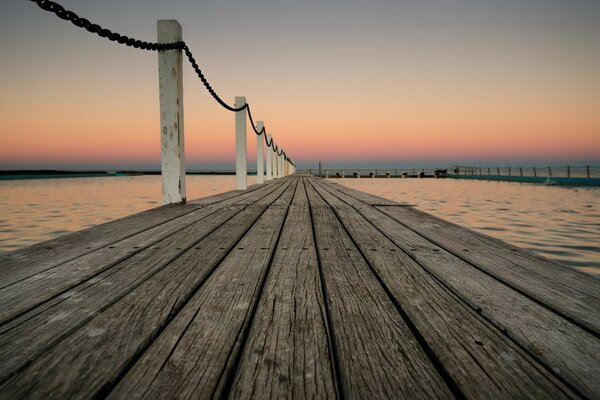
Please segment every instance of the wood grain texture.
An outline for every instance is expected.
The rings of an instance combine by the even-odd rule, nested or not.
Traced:
[[[336,398],[335,378],[328,340],[326,314],[321,287],[308,203],[303,182],[298,187],[288,214],[271,266],[267,282],[248,336],[229,397],[241,399],[254,398]]]
[[[161,240],[216,212],[220,212],[234,199],[229,199],[218,204],[205,206],[196,209],[191,213],[178,217],[113,244],[89,253],[75,259],[21,280],[0,289],[0,301],[3,306],[0,310],[0,324],[4,323],[34,307],[99,274],[111,267],[131,257],[142,250],[155,245]],[[262,196],[264,192],[252,192],[255,194],[247,201],[255,201]],[[272,186],[273,190],[280,186]],[[239,202],[239,198],[235,198],[235,202]]]
[[[385,198],[360,191],[335,183],[330,180],[324,179],[323,183],[331,186],[338,190],[342,191],[358,200],[370,205],[379,205],[384,206],[391,205],[389,206],[398,205],[405,205],[405,203],[399,203]],[[376,186],[378,181],[374,180],[366,180]]]
[[[197,204],[175,205],[168,205],[145,211],[123,218],[112,221],[77,232],[39,243],[23,249],[0,255],[0,288],[4,287],[51,268],[98,250],[114,244],[178,218],[185,220],[186,216],[201,207],[209,204],[216,205],[220,203],[224,205],[233,204],[236,200],[241,201],[257,193],[226,192],[199,200]],[[273,189],[266,186],[262,188],[255,188],[263,192]]]
[[[243,210],[210,235],[193,247],[119,300],[8,380],[0,388],[0,392],[11,398],[27,397],[32,398],[86,398],[99,396],[113,386],[114,382],[125,372],[129,365],[157,336],[189,300],[222,259],[264,212],[267,203],[279,198],[290,182]]]
[[[469,236],[469,231],[412,209],[315,178],[293,176],[253,187],[251,191],[226,193],[185,206],[175,206],[170,219],[166,207],[106,225],[126,231],[71,235],[72,250],[61,240],[66,256],[57,250],[57,260],[44,260],[54,254],[53,249],[32,249],[11,260],[12,274],[0,274],[0,318],[0,398],[176,398],[266,398],[440,398],[525,398],[600,397],[600,341],[591,328],[555,309],[519,287],[546,286],[545,280],[565,280],[557,286],[579,293],[566,308],[576,310],[584,299],[592,299],[582,314],[587,314],[600,296],[599,289],[579,274],[542,271],[544,259],[482,235]],[[443,233],[447,226],[457,240]]]
[[[550,371],[561,377],[580,393],[589,398],[600,397],[600,382],[597,378],[600,374],[600,340],[591,334],[516,291],[424,238],[373,207],[367,205],[345,194],[324,185],[322,186],[345,202],[352,205],[354,209],[385,234],[390,240],[424,268],[433,276],[499,330],[513,340]]]
[[[36,244],[26,248],[0,255],[0,288],[11,284],[53,267],[69,261],[98,249],[112,244],[148,229],[155,227],[178,217],[194,212],[199,206],[181,206],[169,205],[160,207],[86,229]]]
[[[285,217],[298,181],[294,179],[288,190],[270,206],[183,309],[150,347],[110,394],[109,398],[197,398],[220,397],[229,389],[226,384],[228,377],[234,370],[236,356],[239,351],[244,333],[250,322],[251,313],[263,282]]]
[[[556,264],[539,256],[535,256],[499,240],[466,229],[409,207],[388,207],[380,210],[437,245],[465,260],[565,317],[571,319],[600,337],[600,281],[590,276]]]
[[[400,249],[353,208],[325,190],[313,179],[312,184],[320,195],[333,207],[336,214],[361,251],[418,332],[435,355],[438,361],[465,397],[494,399],[515,398],[529,399],[544,398],[572,398],[576,397],[564,385],[523,352],[508,338],[478,315],[443,287],[418,264]]]
[[[188,204],[193,205],[204,205],[213,204],[220,201],[248,194],[256,190],[266,188],[267,184],[260,185],[256,184],[248,187],[247,190],[233,190],[221,193],[211,196],[195,199],[188,201]],[[268,184],[272,184],[276,182],[268,182]],[[231,188],[233,189],[233,184]]]
[[[334,347],[339,364],[340,386],[344,398],[451,398],[452,394],[444,381],[410,330],[337,219],[331,208],[322,200],[312,187],[307,186],[307,191],[325,291],[326,303],[329,311]]]
[[[241,211],[245,206],[229,206],[181,230],[96,276],[78,285],[55,298],[42,304],[0,327],[0,383],[55,345],[85,323],[131,291],[193,246],[199,251],[198,242]]]

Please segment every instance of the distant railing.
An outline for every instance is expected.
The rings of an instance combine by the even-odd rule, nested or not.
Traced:
[[[186,203],[184,137],[183,98],[183,51],[208,92],[224,108],[235,113],[236,161],[236,190],[247,190],[246,127],[246,114],[257,137],[257,183],[262,184],[266,180],[283,177],[295,172],[295,165],[283,149],[275,143],[271,135],[267,133],[264,123],[260,121],[254,122],[249,104],[243,96],[235,97],[235,106],[230,106],[219,97],[207,80],[197,64],[190,50],[183,40],[181,24],[174,20],[159,20],[157,24],[157,42],[147,42],[128,37],[99,26],[50,0],[28,0],[36,3],[41,8],[55,14],[60,18],[71,22],[77,26],[106,39],[131,47],[158,52],[159,64],[159,88],[160,112],[162,197],[163,204],[178,203]],[[266,178],[264,174],[264,157],[263,138],[267,147]]]
[[[409,168],[387,169],[372,169],[366,168],[344,169],[318,168],[314,169],[310,168],[305,170],[298,171],[325,178],[390,178],[394,177],[403,178],[418,178],[441,177],[443,176],[445,170],[429,168]]]
[[[455,175],[488,176],[519,177],[535,177],[558,178],[600,178],[600,167],[587,166],[537,167],[483,167],[461,166],[455,166],[450,169],[449,173]]]

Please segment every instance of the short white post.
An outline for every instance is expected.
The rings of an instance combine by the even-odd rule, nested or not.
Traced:
[[[267,147],[266,160],[266,178],[264,178],[268,181],[273,179],[272,164],[272,151],[271,146]],[[272,136],[269,134],[267,134],[267,141],[272,144]]]
[[[260,133],[262,134],[256,136],[256,171],[257,175],[256,182],[258,184],[264,184],[264,148],[263,143],[264,137],[264,133]],[[263,130],[264,124],[262,121],[257,121],[257,131],[261,132]]]
[[[185,170],[183,95],[182,50],[175,50],[158,51],[159,77],[160,126],[161,130],[161,165],[162,187],[162,204],[180,203],[184,204],[186,200]],[[182,41],[182,27],[176,20],[157,20],[157,35],[158,43],[170,43]]]
[[[236,145],[236,190],[247,190],[247,172],[246,149],[246,111],[244,108],[243,110],[235,112],[235,125],[236,137],[235,141]],[[246,104],[246,98],[239,96],[235,98],[235,107],[238,108]]]

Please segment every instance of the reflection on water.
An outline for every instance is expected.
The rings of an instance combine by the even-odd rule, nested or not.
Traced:
[[[563,265],[570,266],[586,272],[600,274],[600,188],[573,188],[504,182],[444,179],[330,179],[335,182],[393,200],[413,204],[419,209],[458,224],[536,252]]]
[[[133,176],[125,177],[76,178],[0,181],[0,252],[13,250],[135,213],[161,205],[161,183],[160,176]],[[190,175],[186,180],[188,199],[194,199],[235,189],[235,176],[208,176]],[[248,177],[249,184],[255,183],[255,177]]]
[[[412,203],[422,210],[459,224],[537,252],[562,264],[600,275],[600,249],[598,244],[600,236],[600,188],[571,188],[502,182],[443,179],[331,179],[345,185],[394,200]],[[138,176],[134,177],[112,177],[0,181],[0,251],[9,251],[158,206],[161,201],[160,176]],[[231,190],[235,187],[235,176],[203,176],[193,175],[187,177],[188,198],[193,199]],[[255,177],[249,177],[249,184],[254,183]]]

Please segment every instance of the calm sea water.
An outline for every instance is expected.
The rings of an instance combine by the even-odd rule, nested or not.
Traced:
[[[600,188],[571,188],[502,182],[473,181],[445,179],[331,179],[347,186],[398,201],[407,202],[424,211],[536,252],[567,266],[600,275]],[[137,176],[133,177],[111,177],[0,181],[0,252],[13,250],[160,205],[161,189],[159,176]],[[196,176],[187,176],[188,198],[192,199],[231,190],[235,187],[235,176]],[[253,184],[254,178],[249,177],[249,183]]]
[[[12,251],[39,242],[96,225],[161,205],[161,185],[160,176],[124,176],[116,177],[70,178],[0,181],[0,252]],[[186,180],[188,198],[193,199],[203,197],[235,189],[235,176],[210,176],[190,175]],[[249,184],[255,183],[255,177],[248,177]]]
[[[346,186],[397,201],[406,202],[421,210],[455,223],[533,251],[566,266],[573,267],[589,273],[600,274],[600,187],[564,187],[522,183],[448,179],[385,179],[330,179]]]

